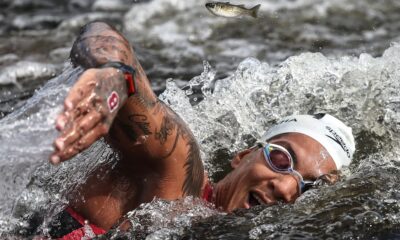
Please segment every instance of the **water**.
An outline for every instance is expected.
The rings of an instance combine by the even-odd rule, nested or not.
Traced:
[[[157,94],[163,92],[159,97],[166,102],[186,120],[199,142],[204,163],[212,179],[218,181],[229,169],[229,161],[236,151],[252,145],[264,130],[282,117],[291,114],[328,112],[352,126],[356,137],[357,149],[353,163],[341,172],[341,180],[333,186],[320,186],[304,194],[294,204],[255,208],[226,215],[195,199],[186,198],[172,203],[157,199],[128,214],[134,226],[133,231],[125,234],[113,229],[105,238],[118,237],[160,239],[400,239],[399,172],[400,86],[399,1],[344,0],[336,1],[300,0],[294,1],[252,1],[250,5],[262,3],[260,18],[225,19],[212,16],[203,6],[205,2],[164,0],[142,1],[57,1],[0,1],[0,167],[0,236],[28,237],[35,233],[46,233],[46,222],[67,204],[66,196],[82,182],[94,168],[106,163],[112,168],[117,158],[104,142],[100,141],[72,160],[56,168],[47,163],[52,141],[57,134],[53,127],[54,117],[60,111],[63,98],[81,70],[71,68],[66,60],[70,48],[80,26],[89,20],[104,19],[114,24],[126,34],[134,46]],[[62,72],[61,76],[48,80]]]

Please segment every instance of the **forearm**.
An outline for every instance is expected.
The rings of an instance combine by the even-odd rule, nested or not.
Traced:
[[[71,60],[74,66],[80,66],[86,69],[91,68],[96,68],[110,61],[117,61],[122,62],[128,65],[133,65],[133,51],[128,41],[116,30],[108,24],[101,22],[93,22],[82,27],[80,34],[74,43],[70,53]]]
[[[113,141],[115,146],[123,150],[124,156],[138,151],[134,146],[138,145],[138,141],[144,137],[148,140],[142,144],[147,145],[152,145],[153,153],[159,152],[163,156],[162,151],[169,142],[168,135],[176,134],[176,129],[170,129],[170,124],[165,125],[173,120],[173,124],[184,125],[181,121],[177,122],[176,114],[172,111],[168,110],[166,106],[158,101],[158,99],[152,90],[146,75],[128,41],[116,30],[110,26],[104,23],[96,22],[87,25],[83,27],[79,36],[73,45],[71,52],[71,61],[76,66],[80,66],[84,68],[96,68],[110,61],[118,61],[131,66],[135,69],[134,79],[136,88],[136,93],[123,102],[123,106],[119,111],[117,116],[110,131],[111,139],[119,141]],[[108,79],[110,84],[118,79]],[[141,144],[140,150],[147,148]],[[123,131],[123,135],[118,133]],[[159,136],[157,140],[155,136]],[[158,146],[154,150],[154,146]]]
[[[128,41],[125,37],[112,27],[105,23],[99,22],[94,23],[90,23],[83,27],[79,36],[74,43],[70,55],[71,60],[74,66],[80,66],[86,69],[91,68],[97,68],[109,62],[117,61],[133,67],[136,72],[134,76],[134,79],[137,90],[135,101],[144,105],[153,105],[158,100],[151,88],[150,84],[145,73],[136,57],[134,52]],[[145,111],[148,109],[141,109]],[[114,79],[110,79],[111,82]]]

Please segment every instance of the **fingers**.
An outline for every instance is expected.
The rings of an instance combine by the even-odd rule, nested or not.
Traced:
[[[117,111],[113,113],[113,110],[117,110],[120,99],[118,93],[118,85],[116,89],[115,84],[122,84],[124,81],[112,81],[116,76],[108,76],[106,73],[112,72],[113,69],[107,71],[103,69],[87,69],[79,78],[79,79],[71,89],[64,102],[64,111],[56,118],[56,129],[63,133],[54,141],[55,152],[51,156],[50,161],[55,164],[72,157],[92,144],[102,136],[106,134],[109,127],[113,119],[116,115]],[[118,77],[121,77],[119,73]]]
[[[66,111],[58,116],[56,122],[56,129],[60,131],[65,130],[71,127],[71,125],[75,122],[80,118],[91,112],[95,111],[102,112],[103,108],[98,104],[100,100],[96,95],[92,93],[80,102],[79,102],[75,108]]]
[[[75,125],[70,128],[65,130],[62,135],[55,140],[55,146],[57,150],[62,151],[70,145],[86,134],[90,131],[102,120],[102,114],[96,111],[92,111],[86,115],[81,118]]]
[[[54,141],[54,145],[56,152],[52,155],[50,160],[54,164],[58,164],[59,162],[64,160],[63,155],[70,157],[74,156],[77,153],[85,149],[86,148],[80,149],[81,145],[86,147],[95,142],[99,138],[108,132],[103,133],[101,129],[96,129],[97,125],[104,124],[104,115],[103,110],[104,108],[100,105],[93,104],[93,106],[89,108],[81,107],[92,101],[90,97],[89,97],[79,105],[78,106],[79,109],[88,109],[84,111],[79,110],[72,112],[70,111],[60,115],[57,119],[56,124],[57,129],[63,131],[61,135]],[[96,139],[92,140],[90,137],[91,142],[86,143],[88,144],[83,145],[78,141],[82,141],[83,137],[94,131],[100,131],[101,136]],[[77,151],[73,151],[70,147],[76,145],[78,145]]]
[[[80,78],[77,82],[71,89],[68,95],[64,101],[64,112],[57,117],[56,124],[56,129],[60,131],[66,128],[69,123],[73,122],[83,113],[89,109],[90,103],[94,97],[93,94],[89,95],[91,93],[93,93],[93,89],[95,85],[95,81],[90,79],[94,79],[94,71],[89,69],[82,74]]]
[[[54,164],[58,164],[70,158],[79,153],[90,146],[92,143],[96,141],[103,136],[108,132],[108,127],[103,123],[98,123],[95,127],[86,133],[86,134],[69,145],[65,145],[63,150],[60,150],[51,156],[50,161]]]

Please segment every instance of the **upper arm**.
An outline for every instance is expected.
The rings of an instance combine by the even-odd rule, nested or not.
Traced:
[[[129,100],[130,103],[124,106],[125,110],[121,111],[113,125],[110,134],[110,140],[114,146],[118,148],[123,155],[123,160],[129,162],[133,168],[141,165],[145,165],[150,167],[161,175],[168,175],[168,179],[174,178],[177,183],[181,185],[181,190],[184,195],[200,196],[201,189],[203,184],[204,170],[200,155],[199,146],[192,133],[185,123],[180,117],[161,101],[157,101],[151,105],[144,105],[139,101]],[[149,108],[145,111],[139,109],[143,108]]]

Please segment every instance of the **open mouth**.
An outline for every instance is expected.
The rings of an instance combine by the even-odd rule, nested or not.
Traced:
[[[250,192],[249,195],[248,200],[250,207],[261,205],[267,205],[256,193],[252,192]]]

